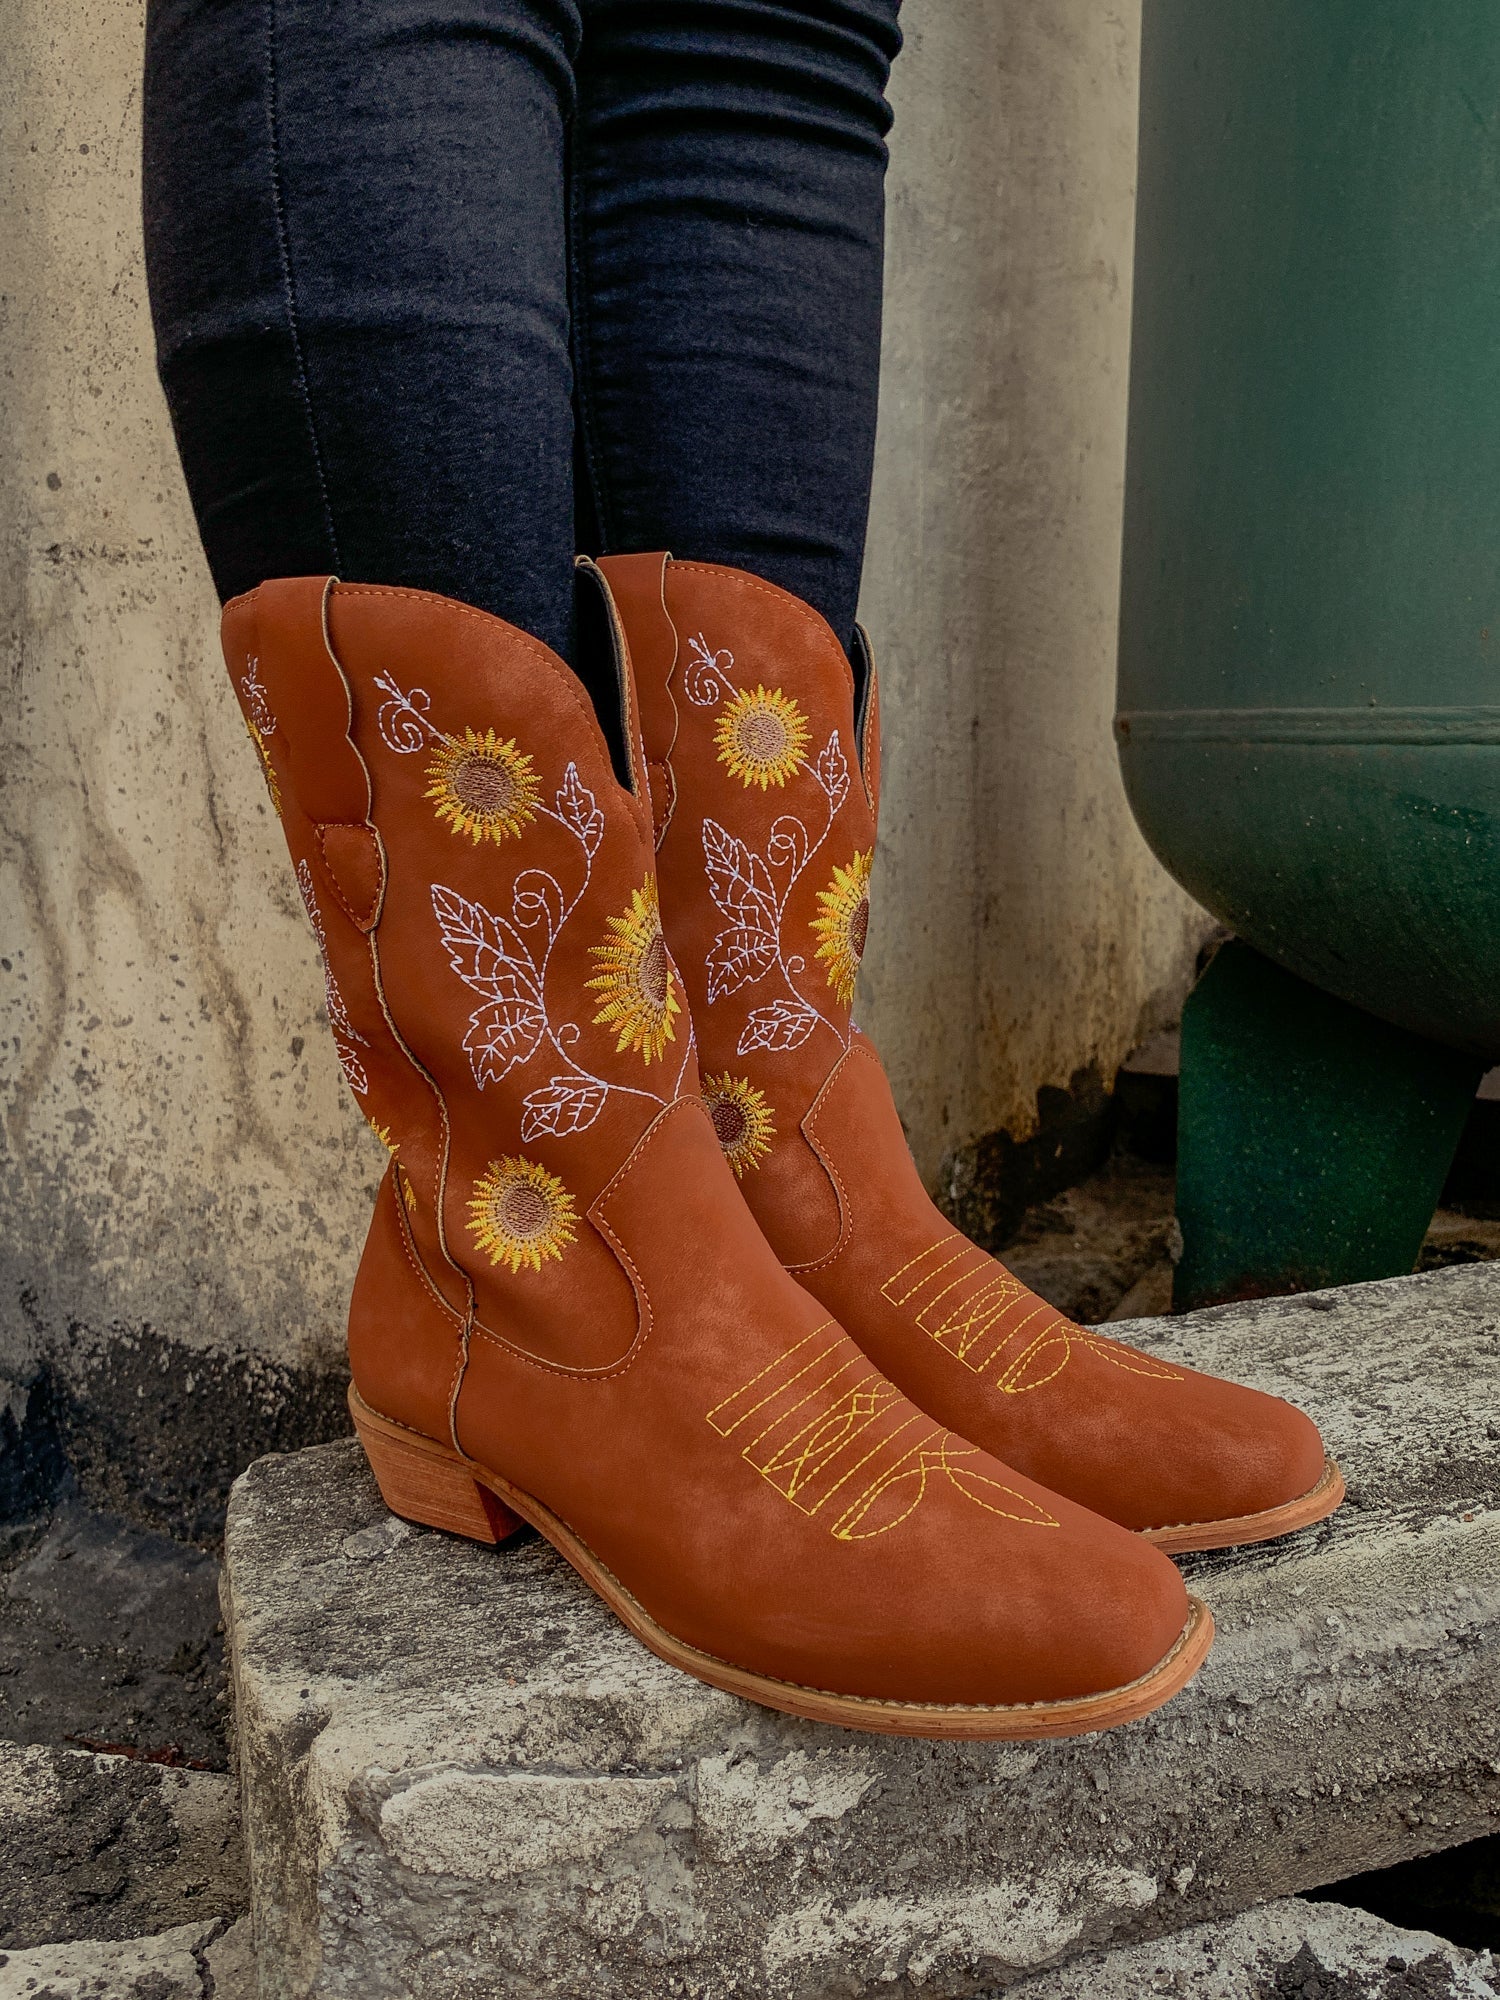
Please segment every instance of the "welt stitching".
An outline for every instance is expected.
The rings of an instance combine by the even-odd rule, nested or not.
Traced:
[[[847,1695],[767,1675],[759,1675],[678,1639],[673,1642],[699,1657],[774,1686],[785,1687],[795,1692],[822,1695],[844,1704],[866,1708],[939,1715],[1080,1712],[1110,1698],[1146,1686],[1169,1669],[1201,1627],[1201,1607],[1194,1601],[1186,1624],[1169,1652],[1144,1674],[1125,1684],[1091,1695],[1025,1703],[977,1704],[926,1703]],[[590,1550],[590,1555],[620,1593],[655,1630],[666,1630]]]
[[[342,566],[319,436],[314,415],[296,305],[295,284],[283,195],[279,124],[279,76],[276,51],[277,33],[277,0],[266,0],[266,32],[265,59],[271,196],[296,383],[306,422],[324,520],[335,570]]]
[[[1284,1510],[1279,1507],[1226,1519],[1211,1517],[1196,1521],[1153,1525],[1137,1532],[1144,1534],[1157,1534],[1211,1527],[1217,1528],[1255,1522],[1273,1518]],[[1329,1481],[1326,1466],[1325,1471],[1313,1488],[1292,1502],[1283,1503],[1284,1507],[1295,1507],[1308,1499]]]
[[[1201,1604],[1192,1599],[1188,1620],[1171,1649],[1152,1668],[1132,1681],[1097,1694],[1028,1703],[990,1704],[953,1704],[909,1702],[877,1697],[851,1696],[753,1672],[679,1639],[662,1626],[567,1524],[545,1507],[544,1511],[566,1529],[614,1587],[652,1629],[663,1632],[686,1652],[770,1685],[784,1687],[798,1692],[822,1695],[845,1704],[871,1708],[940,1714],[974,1714],[1076,1711],[1143,1686],[1160,1676],[1186,1647],[1201,1623]],[[396,1419],[380,1416],[382,1421],[430,1444],[437,1442]],[[458,1456],[482,1472],[483,1466],[460,1451]]]

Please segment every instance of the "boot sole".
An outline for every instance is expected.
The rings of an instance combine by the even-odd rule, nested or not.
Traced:
[[[1278,1507],[1253,1514],[1221,1520],[1143,1530],[1138,1532],[1168,1555],[1248,1545],[1273,1539],[1319,1522],[1334,1513],[1345,1497],[1345,1482],[1338,1464],[1328,1457],[1322,1477],[1308,1493]]]
[[[350,1386],[348,1408],[385,1504],[400,1517],[488,1544],[499,1544],[528,1523],[550,1542],[643,1645],[667,1663],[722,1691],[798,1717],[879,1733],[935,1738],[1025,1740],[1082,1736],[1137,1719],[1162,1705],[1196,1675],[1213,1641],[1213,1619],[1205,1603],[1191,1597],[1188,1621],[1171,1650],[1148,1674],[1104,1693],[1049,1702],[991,1706],[910,1703],[836,1694],[767,1677],[716,1658],[674,1637],[653,1618],[571,1530],[543,1504],[478,1463],[371,1410]]]

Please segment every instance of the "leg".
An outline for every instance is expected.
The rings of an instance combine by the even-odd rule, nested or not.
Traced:
[[[215,583],[225,599],[275,576],[336,570],[354,580],[430,588],[498,613],[569,656],[572,627],[572,437],[563,160],[579,26],[572,0],[151,0],[145,109],[145,211],[149,276],[161,373]]]
[[[1281,969],[1239,941],[1221,950],[1193,993],[1184,1014],[1179,1114],[1178,1209],[1184,1248],[1174,1284],[1174,1305],[1181,1311],[1231,1299],[1348,1284],[1412,1270],[1459,1142],[1484,1067],[1479,1060],[1389,1025]]]
[[[900,43],[896,0],[828,0],[816,7],[755,0],[594,0],[586,7],[574,170],[575,336],[582,440],[596,546],[613,553],[655,548],[748,569],[812,604],[847,644],[855,618],[872,468],[879,365],[887,72]]]

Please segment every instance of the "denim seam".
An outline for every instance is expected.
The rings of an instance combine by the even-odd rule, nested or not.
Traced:
[[[593,377],[589,354],[591,331],[585,265],[582,183],[583,88],[577,89],[569,150],[567,251],[569,264],[571,339],[575,405],[582,461],[590,484],[592,504],[603,554],[613,552],[616,539],[611,498],[603,476],[603,456],[598,447],[592,398]]]
[[[333,570],[342,568],[323,458],[313,407],[298,317],[292,259],[284,204],[279,139],[279,76],[276,51],[277,29],[277,0],[266,0],[266,42],[265,59],[271,195],[288,326],[293,352],[293,370],[305,418]]]

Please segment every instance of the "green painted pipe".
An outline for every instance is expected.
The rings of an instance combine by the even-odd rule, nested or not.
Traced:
[[[1500,8],[1491,0],[1145,0],[1141,145],[1117,734],[1130,802],[1155,853],[1193,895],[1265,955],[1308,982],[1399,1027],[1493,1062],[1500,1056]]]

